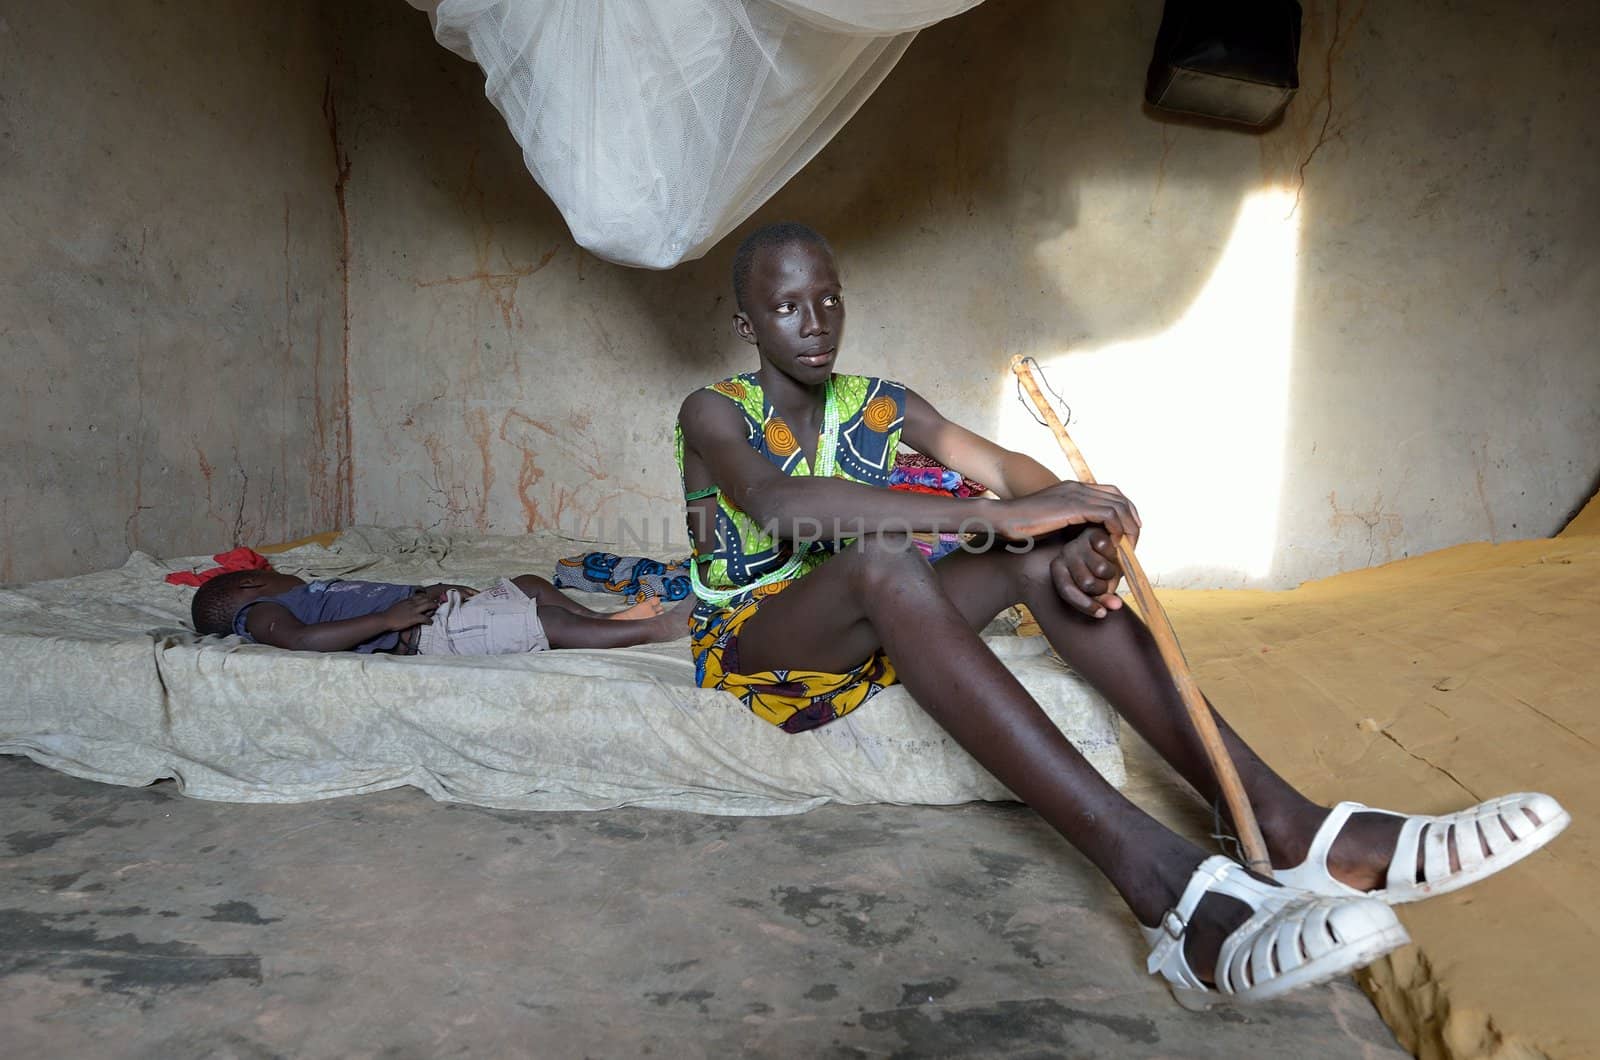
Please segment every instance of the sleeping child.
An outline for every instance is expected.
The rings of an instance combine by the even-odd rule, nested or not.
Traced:
[[[301,651],[444,655],[520,654],[550,649],[624,647],[675,640],[686,635],[689,601],[667,612],[654,597],[610,615],[591,610],[567,597],[546,580],[530,574],[508,579],[480,592],[461,585],[437,584],[424,587],[352,580],[310,581],[268,569],[222,573],[200,586],[191,605],[195,630],[202,635],[239,635],[248,641]]]

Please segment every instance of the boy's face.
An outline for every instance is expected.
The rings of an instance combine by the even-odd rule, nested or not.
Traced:
[[[821,384],[829,378],[843,336],[845,317],[842,289],[832,255],[822,247],[801,241],[769,248],[755,256],[747,283],[745,308],[734,315],[735,332],[742,340],[757,345],[763,364],[807,387]]]

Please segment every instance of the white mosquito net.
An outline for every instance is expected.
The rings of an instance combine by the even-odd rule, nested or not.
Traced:
[[[505,118],[531,173],[559,208],[577,242],[600,257],[629,265],[663,269],[700,255],[755,210],[821,149],[892,69],[919,29],[976,5],[981,0],[407,0],[430,15],[438,42],[481,66],[486,76],[486,94]]]

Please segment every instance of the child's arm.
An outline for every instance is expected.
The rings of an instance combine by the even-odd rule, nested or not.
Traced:
[[[438,607],[438,600],[421,590],[383,611],[364,616],[328,622],[307,624],[301,622],[286,608],[273,602],[261,602],[251,607],[246,616],[245,629],[256,642],[293,650],[327,652],[348,650],[384,634],[409,629],[428,620]]]

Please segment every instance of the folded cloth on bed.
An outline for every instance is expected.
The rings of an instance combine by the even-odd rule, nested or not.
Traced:
[[[557,587],[586,591],[622,594],[627,602],[635,601],[644,590],[666,602],[685,600],[692,592],[687,558],[665,562],[644,557],[623,556],[603,551],[592,551],[580,555],[564,558],[557,562],[552,580]]]
[[[198,638],[184,627],[193,590],[164,583],[171,566],[136,552],[121,569],[0,589],[0,753],[21,754],[74,776],[133,786],[171,777],[190,796],[241,802],[301,802],[413,784],[438,799],[512,809],[567,810],[633,805],[723,814],[783,814],[834,802],[940,804],[1012,797],[913,703],[903,688],[889,688],[849,717],[809,733],[788,736],[750,713],[732,695],[696,688],[687,640],[632,649],[570,650],[479,658],[292,652],[226,638]],[[506,571],[549,563],[587,544],[552,535],[506,538],[357,527],[329,546],[308,545],[273,556],[276,569],[306,577],[360,576],[385,582],[489,584]],[[1093,765],[1117,784],[1123,781],[1118,722],[1102,700],[1049,654],[1043,639],[995,634],[986,640]]]
[[[959,473],[944,467],[905,467],[897,466],[890,472],[889,483],[890,488],[900,487],[935,492],[954,493],[962,484],[962,477]]]
[[[985,485],[950,470],[933,458],[914,451],[904,450],[896,453],[895,466],[891,473],[891,488],[899,487],[913,490],[918,486],[931,488],[960,497],[980,496],[988,491]],[[956,476],[952,485],[946,474]]]

